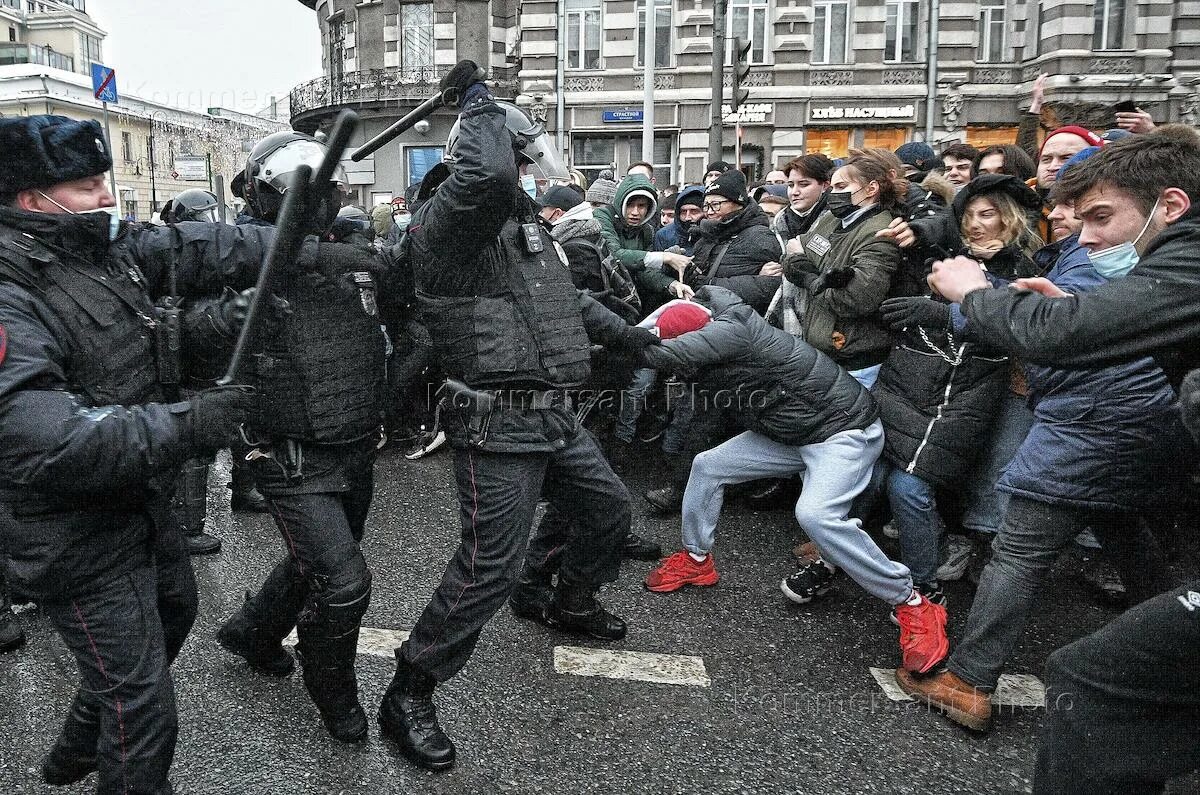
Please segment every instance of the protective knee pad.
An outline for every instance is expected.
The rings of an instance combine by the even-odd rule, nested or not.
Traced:
[[[328,574],[310,577],[311,590],[309,607],[301,617],[301,622],[307,630],[332,638],[336,638],[357,630],[370,602],[372,574],[360,553],[345,561],[343,566]]]
[[[196,533],[202,530],[207,510],[207,488],[209,469],[209,461],[202,459],[191,459],[184,464],[178,480],[172,505],[178,522],[186,532]]]

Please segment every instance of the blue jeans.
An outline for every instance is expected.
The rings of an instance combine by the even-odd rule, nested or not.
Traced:
[[[646,406],[646,397],[654,386],[657,379],[657,371],[650,368],[641,368],[634,371],[632,379],[627,388],[621,392],[619,410],[614,435],[617,440],[628,444],[633,442],[638,419]]]
[[[1000,404],[998,417],[986,451],[967,480],[962,524],[965,529],[994,534],[1000,531],[1006,512],[1010,496],[994,488],[1005,467],[1009,464],[1031,429],[1034,421],[1033,412],[1027,407],[1025,397],[1008,392]]]
[[[881,458],[876,464],[868,494],[877,494],[885,488],[892,515],[899,532],[902,562],[910,569],[914,583],[935,584],[938,564],[941,524],[936,505],[934,487],[926,481]]]
[[[683,501],[683,544],[691,553],[704,554],[712,549],[726,485],[803,472],[803,487],[794,511],[797,521],[819,549],[825,561],[844,570],[849,577],[874,596],[894,605],[907,600],[912,592],[912,580],[905,565],[889,560],[862,528],[860,520],[848,517],[854,500],[868,485],[873,465],[883,448],[883,428],[878,421],[864,429],[843,431],[818,444],[785,445],[749,430],[695,457]]]

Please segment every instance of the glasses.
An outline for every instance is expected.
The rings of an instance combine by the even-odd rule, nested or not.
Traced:
[[[702,205],[702,210],[705,212],[716,212],[725,204],[730,202],[726,200],[715,202],[707,202]]]

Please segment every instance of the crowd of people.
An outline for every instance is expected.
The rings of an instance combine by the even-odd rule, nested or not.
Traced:
[[[371,598],[372,571],[360,545],[371,504],[376,451],[402,442],[410,459],[452,448],[463,540],[397,659],[377,720],[409,760],[432,771],[453,766],[457,750],[438,722],[433,692],[466,665],[485,625],[506,602],[518,617],[604,642],[624,638],[627,625],[595,598],[626,557],[656,562],[643,583],[652,595],[719,583],[717,531],[725,504],[792,510],[799,534],[781,596],[800,605],[827,598],[840,572],[884,603],[881,613],[899,627],[899,687],[973,731],[991,727],[993,693],[1057,556],[1072,544],[1101,550],[1088,579],[1105,602],[1130,607],[1123,617],[1051,655],[1046,675],[1051,716],[1038,761],[1037,792],[1069,792],[1088,780],[1115,792],[1152,791],[1200,763],[1195,741],[1200,585],[1179,585],[1156,526],[1190,485],[1193,433],[1200,427],[1199,272],[1194,251],[1200,195],[1200,135],[1189,126],[1155,126],[1139,110],[1099,133],[1074,125],[1047,131],[1032,153],[1019,146],[862,148],[836,160],[805,153],[751,185],[741,169],[716,161],[693,181],[660,189],[647,162],[590,182],[558,162],[551,140],[517,108],[494,100],[474,63],[462,62],[442,79],[443,97],[461,110],[446,160],[398,200],[371,212],[335,207],[330,185],[313,188],[314,227],[278,291],[285,296],[241,386],[211,387],[247,315],[258,270],[275,237],[291,173],[271,165],[320,160],[321,143],[295,132],[260,141],[232,188],[248,208],[235,227],[213,223],[210,205],[181,197],[162,228],[121,223],[102,179],[111,161],[96,125],[53,116],[0,122],[0,139],[28,165],[0,170],[0,440],[0,550],[14,590],[38,601],[79,662],[82,685],[41,774],[49,784],[71,784],[99,770],[99,791],[166,793],[177,728],[170,669],[196,617],[195,581],[186,554],[217,551],[199,522],[179,520],[216,449],[231,445],[241,478],[237,508],[270,510],[286,552],[261,585],[218,630],[216,641],[262,675],[288,676],[299,662],[304,684],[331,737],[356,744],[369,733],[353,663],[360,624]],[[656,441],[667,473],[644,496],[644,511],[681,517],[681,547],[670,554],[633,532],[625,475]],[[19,642],[7,601],[0,605],[0,649]],[[949,603],[944,584],[967,577],[974,601]],[[951,649],[946,610],[966,614],[965,633]],[[193,383],[163,358],[174,338]],[[161,336],[171,316],[183,337]],[[296,628],[295,656],[280,644]],[[1073,709],[1052,709],[1067,692]]]

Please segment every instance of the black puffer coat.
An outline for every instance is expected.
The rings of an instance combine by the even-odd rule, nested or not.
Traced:
[[[740,425],[782,444],[804,445],[822,442],[843,431],[868,428],[879,416],[872,396],[841,367],[801,339],[771,326],[735,295],[724,288],[712,287],[699,291],[696,299],[713,310],[713,320],[705,327],[645,349],[643,354],[649,366],[695,377],[702,392],[733,407]]]
[[[703,221],[693,230],[694,275],[689,273],[687,282],[694,288],[711,285],[729,289],[759,312],[763,312],[781,283],[781,276],[759,276],[762,266],[768,262],[781,262],[784,254],[782,243],[770,226],[770,219],[755,202],[750,201],[742,210],[719,222]]]

